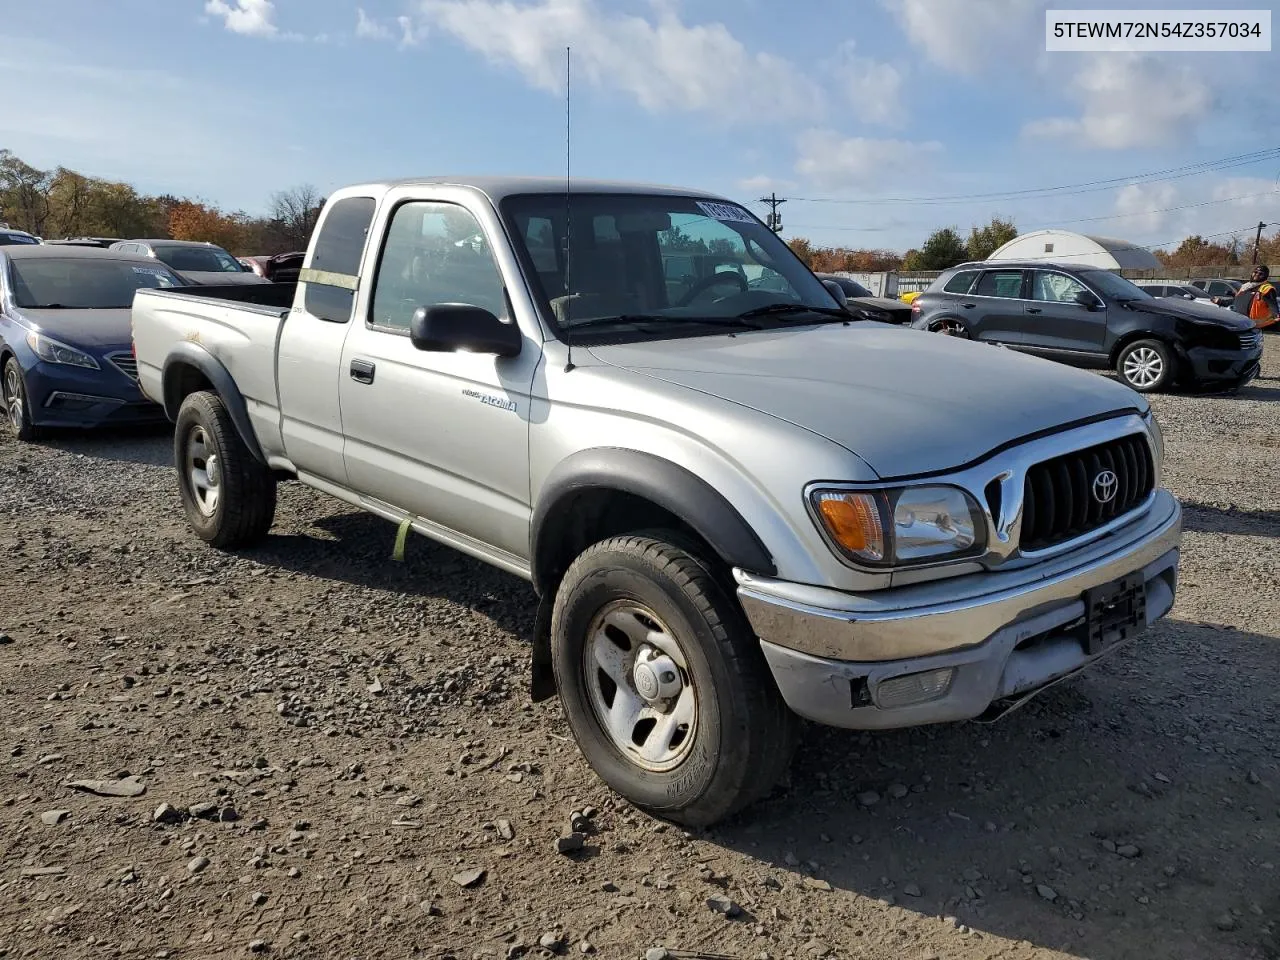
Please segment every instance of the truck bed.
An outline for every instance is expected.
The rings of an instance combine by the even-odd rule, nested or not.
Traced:
[[[149,291],[147,295],[156,294],[161,296],[186,299],[191,298],[226,301],[229,306],[278,315],[292,307],[297,281],[284,283],[193,285],[161,291]]]

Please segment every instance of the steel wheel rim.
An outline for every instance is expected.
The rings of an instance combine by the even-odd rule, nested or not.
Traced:
[[[5,379],[4,398],[9,420],[16,431],[21,429],[24,419],[22,386],[19,373],[15,365],[10,364],[5,373]]]
[[[679,641],[650,608],[639,602],[629,600],[610,603],[598,612],[589,626],[583,657],[585,686],[595,719],[610,742],[629,761],[650,772],[666,772],[680,765],[691,751],[697,729],[697,698],[685,655]]]
[[[934,323],[933,332],[949,336],[961,338],[967,338],[967,333],[963,325],[959,321],[951,320],[944,320]]]
[[[185,467],[193,498],[202,516],[211,517],[216,513],[220,497],[221,465],[204,426],[196,425],[190,430],[185,447]]]
[[[1125,360],[1124,371],[1125,378],[1133,385],[1143,387],[1149,387],[1158,382],[1164,371],[1163,361],[1158,352],[1148,347],[1141,347],[1129,353]]]

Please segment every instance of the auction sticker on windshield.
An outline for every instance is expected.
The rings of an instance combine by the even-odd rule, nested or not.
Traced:
[[[697,201],[697,206],[709,217],[722,221],[755,222],[753,217],[744,209],[735,205],[702,201]]]

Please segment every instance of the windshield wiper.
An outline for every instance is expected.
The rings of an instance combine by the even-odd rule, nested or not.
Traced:
[[[807,313],[844,321],[853,321],[862,319],[844,310],[837,308],[817,307],[791,303],[776,303],[750,309],[738,315],[738,319],[776,315]]]

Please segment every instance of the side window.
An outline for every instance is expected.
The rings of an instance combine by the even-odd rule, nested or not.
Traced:
[[[956,294],[967,294],[971,289],[974,279],[978,275],[977,271],[960,271],[949,280],[947,282],[943,288],[945,292]]]
[[[366,240],[375,210],[375,200],[365,197],[354,197],[337,201],[324,216],[309,269],[328,275],[322,279],[306,280],[304,304],[307,312],[318,318],[334,322],[346,322],[350,319],[354,301],[356,281]]]
[[[500,317],[506,316],[506,300],[502,278],[480,224],[470,212],[455,204],[431,201],[417,201],[401,204],[393,214],[377,270],[369,320],[373,326],[407,332],[413,313],[420,307],[444,303],[463,303],[481,307]]]
[[[1086,290],[1083,284],[1067,275],[1045,271],[1036,271],[1032,295],[1032,299],[1039,301],[1058,302],[1074,302],[1078,294]]]
[[[986,271],[978,282],[975,294],[981,296],[1005,298],[1021,298],[1022,294],[1023,273],[1021,270],[1003,271]]]

